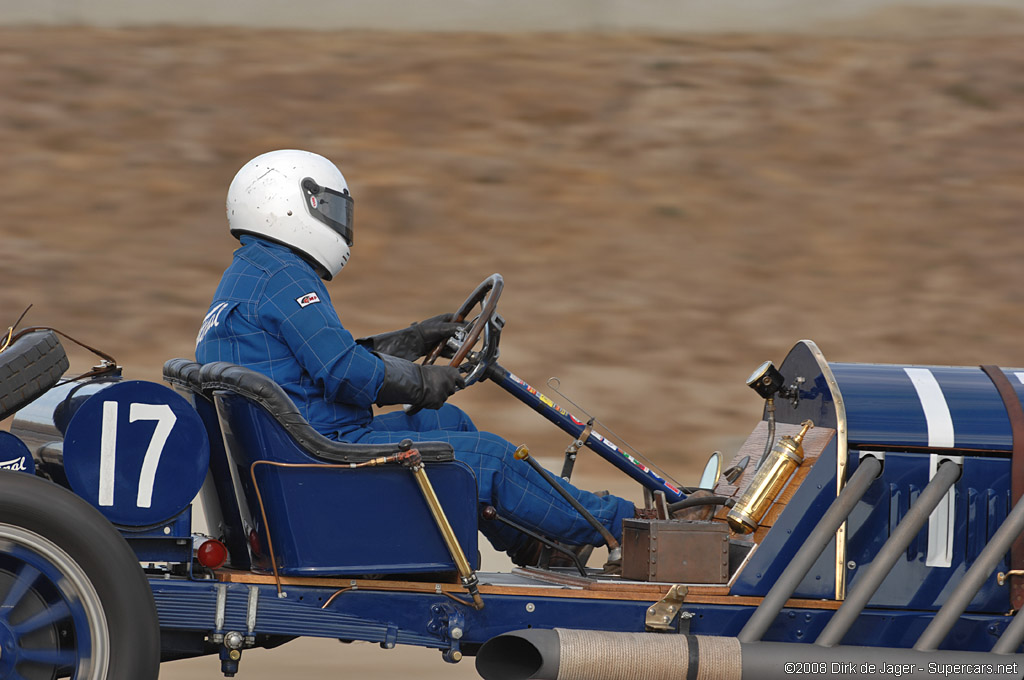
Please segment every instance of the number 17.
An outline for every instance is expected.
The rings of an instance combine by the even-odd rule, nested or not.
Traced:
[[[139,479],[136,507],[149,508],[152,504],[152,495],[157,467],[168,438],[177,419],[170,406],[165,404],[130,403],[129,422],[135,422],[139,420],[153,420],[157,423],[144,456]],[[100,465],[98,502],[100,506],[114,506],[114,498],[117,440],[118,401],[104,401],[100,445]]]

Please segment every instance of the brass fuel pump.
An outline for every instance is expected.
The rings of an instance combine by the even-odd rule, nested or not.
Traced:
[[[749,534],[756,530],[773,502],[802,462],[804,457],[802,442],[807,433],[813,426],[813,421],[805,420],[799,433],[793,436],[783,436],[767,455],[747,489],[727,515],[727,522],[736,533]]]

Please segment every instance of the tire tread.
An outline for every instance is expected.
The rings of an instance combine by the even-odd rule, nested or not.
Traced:
[[[19,338],[0,354],[0,420],[5,418],[30,403],[57,383],[69,366],[67,355],[55,332],[51,330],[40,330],[28,333]]]

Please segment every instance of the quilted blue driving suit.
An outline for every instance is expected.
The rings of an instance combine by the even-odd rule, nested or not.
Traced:
[[[477,479],[480,503],[493,505],[500,514],[528,528],[570,544],[602,544],[602,537],[528,465],[513,458],[514,446],[497,435],[478,431],[466,413],[449,403],[437,410],[423,410],[411,417],[399,411],[373,417],[372,408],[384,377],[384,361],[355,341],[351,333],[343,327],[326,288],[311,266],[288,248],[251,236],[244,236],[230,266],[226,269],[197,338],[196,355],[198,362],[228,361],[261,372],[280,384],[309,423],[328,438],[355,443],[391,443],[407,439],[450,442],[457,458],[472,467]],[[634,504],[613,496],[601,497],[563,484],[617,539],[621,537],[622,519],[633,517]],[[523,535],[497,522],[483,522],[480,529],[497,549],[513,551],[524,542]]]

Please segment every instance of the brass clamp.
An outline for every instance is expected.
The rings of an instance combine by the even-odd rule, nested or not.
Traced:
[[[997,582],[999,586],[1004,586],[1008,580],[1012,577],[1019,576],[1024,576],[1024,570],[1011,570],[1007,572],[999,572],[997,575]]]
[[[578,452],[586,443],[589,440],[593,430],[594,419],[592,416],[587,422],[583,430],[577,438],[566,447],[564,454],[564,459],[562,471],[560,476],[566,481],[570,481],[571,476]]]
[[[574,455],[584,446],[591,436],[593,430],[594,418],[590,418],[587,422],[583,430],[580,434],[567,448],[565,453],[568,455]]]
[[[687,619],[693,616],[684,616],[685,612],[681,612],[681,608],[684,603],[688,590],[687,586],[678,584],[671,587],[664,597],[646,610],[645,625],[647,629],[657,631],[674,631],[673,622],[678,615],[680,619]]]

